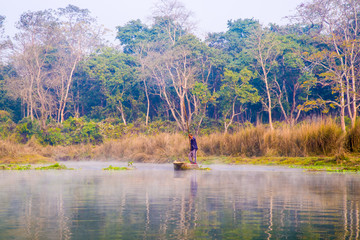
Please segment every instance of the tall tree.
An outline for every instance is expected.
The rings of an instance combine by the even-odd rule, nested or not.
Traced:
[[[50,10],[34,12],[28,12],[21,15],[20,20],[17,24],[19,32],[15,37],[16,43],[16,47],[13,56],[13,64],[17,72],[17,76],[9,81],[10,89],[14,95],[19,96],[24,102],[27,108],[26,115],[34,120],[34,115],[38,116],[44,125],[47,117],[51,116],[54,106],[54,99],[50,92],[52,85],[50,76],[52,71],[51,62],[54,49],[54,45],[57,41],[57,29],[58,25],[55,18]]]
[[[139,64],[139,70],[142,81],[144,88],[145,95],[147,100],[147,104],[145,121],[146,127],[149,123],[150,105],[150,97],[149,88],[148,77],[146,73],[146,59],[147,53],[152,51],[156,51],[157,44],[153,42],[156,38],[156,34],[154,34],[154,31],[144,24],[139,20],[131,21],[124,26],[123,27],[119,26],[117,28],[118,32],[116,37],[120,42],[123,47],[125,53],[131,54],[135,55]]]
[[[274,80],[275,88],[273,90],[276,96],[278,105],[285,121],[286,122],[292,125],[296,123],[300,117],[304,107],[303,104],[308,101],[311,93],[311,89],[316,85],[316,79],[314,75],[310,70],[309,65],[303,58],[303,52],[308,52],[312,51],[312,48],[306,45],[309,41],[308,37],[303,34],[288,34],[291,33],[287,27],[283,28],[277,27],[276,33],[281,34],[281,48],[282,52],[277,60],[279,64],[278,68],[278,77]]]
[[[58,121],[63,122],[66,106],[69,100],[69,95],[73,80],[74,72],[80,61],[81,61],[95,50],[100,47],[101,41],[104,31],[102,27],[98,27],[94,18],[90,16],[89,10],[85,9],[81,9],[73,5],[69,5],[65,8],[60,8],[57,13],[61,22],[61,27],[60,25],[62,43],[59,47],[58,51],[59,55],[57,62],[58,75],[61,80],[59,91],[59,96]],[[78,108],[74,114],[78,116]]]
[[[253,28],[251,35],[248,39],[247,46],[247,50],[254,59],[254,68],[257,74],[261,79],[265,86],[265,95],[261,100],[263,104],[264,108],[268,113],[269,123],[270,129],[273,130],[272,116],[273,102],[273,98],[272,89],[274,86],[273,84],[276,78],[276,74],[271,75],[271,73],[278,64],[277,59],[281,52],[280,46],[280,41],[277,35],[272,32],[267,28],[258,25]]]

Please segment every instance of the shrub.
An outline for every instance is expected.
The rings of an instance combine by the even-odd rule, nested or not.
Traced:
[[[28,118],[23,118],[18,124],[15,129],[15,138],[17,142],[25,144],[32,136],[40,131],[40,127],[37,121],[32,121]]]
[[[41,131],[41,134],[39,134],[38,139],[42,145],[60,145],[65,143],[65,137],[63,133],[62,135],[61,129],[58,127],[54,127],[56,128],[50,128],[46,130]]]
[[[99,129],[99,128],[96,123],[92,122],[86,122],[82,127],[80,131],[81,132],[82,140],[83,143],[90,143],[97,144],[102,143],[103,139],[103,136],[100,134]]]
[[[9,112],[2,110],[0,110],[0,123],[4,122],[8,122],[6,121],[11,120],[11,114]]]

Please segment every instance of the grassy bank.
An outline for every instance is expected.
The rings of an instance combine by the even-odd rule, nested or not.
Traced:
[[[270,164],[315,166],[321,163],[340,165],[356,166],[358,160],[357,155],[360,149],[360,136],[359,125],[349,130],[347,134],[343,134],[339,126],[332,119],[322,121],[301,123],[295,126],[284,125],[278,127],[272,131],[264,125],[253,127],[242,128],[232,134],[214,133],[197,137],[199,147],[198,158],[208,161],[215,159],[223,163],[244,164]],[[124,136],[118,139],[105,139],[103,143],[97,145],[91,144],[80,144],[64,146],[60,145],[52,146],[43,146],[34,137],[25,144],[21,144],[6,140],[0,140],[0,163],[20,163],[24,164],[72,160],[112,160],[142,162],[153,162],[160,163],[171,162],[175,160],[186,160],[189,146],[186,134],[180,133],[160,133],[152,135],[138,134]]]

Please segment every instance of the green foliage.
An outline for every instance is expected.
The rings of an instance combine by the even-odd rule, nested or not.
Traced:
[[[49,144],[50,145],[60,145],[65,143],[65,137],[62,133],[60,128],[58,127],[54,127],[56,128],[48,128],[47,130],[43,130],[39,136],[38,138],[41,144],[45,145]]]
[[[9,112],[2,110],[0,110],[0,123],[7,122],[9,120],[11,120],[11,116]]]
[[[103,138],[99,131],[99,129],[96,123],[92,122],[86,122],[83,126],[81,130],[81,133],[82,137],[85,141],[85,143],[95,143],[93,144],[101,143],[103,140]]]
[[[8,137],[13,133],[15,128],[16,128],[16,124],[11,120],[11,114],[6,111],[2,110],[0,110],[0,138],[3,139],[7,138]]]
[[[136,51],[137,46],[141,43],[151,41],[154,36],[156,36],[157,35],[153,35],[153,31],[150,29],[138,19],[139,20],[133,20],[129,22],[124,26],[118,26],[117,29],[117,37],[116,37],[124,47],[124,53],[131,54],[135,53]]]
[[[246,68],[244,68],[238,73],[234,72],[230,70],[226,69],[224,73],[223,84],[221,90],[221,95],[224,96],[226,100],[230,100],[232,104],[232,99],[237,98],[239,102],[243,104],[248,102],[257,103],[260,99],[258,94],[258,90],[251,85],[250,82],[251,79],[256,76],[255,74]],[[229,102],[227,102],[227,106],[229,106]]]
[[[205,84],[200,82],[196,82],[191,90],[191,93],[199,99],[201,104],[205,104],[209,103],[216,104],[217,101],[216,101],[219,96],[219,94],[215,92],[214,92],[211,94],[208,88]]]
[[[132,91],[138,80],[137,64],[135,58],[112,48],[105,48],[100,50],[89,59],[86,64],[87,71],[90,77],[97,80],[101,83],[101,91],[106,96],[107,106],[111,112],[118,111],[125,116],[130,116],[136,113],[129,110],[136,105],[138,98],[138,94],[133,93]]]

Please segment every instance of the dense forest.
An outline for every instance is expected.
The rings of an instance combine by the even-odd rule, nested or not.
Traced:
[[[105,41],[106,29],[99,25],[89,11],[72,5],[63,8],[24,12],[16,23],[17,31],[16,36],[5,36],[3,23],[7,16],[0,16],[1,39],[0,44],[1,59],[0,76],[0,133],[2,138],[12,138],[21,143],[26,143],[35,133],[42,144],[74,144],[84,142],[102,142],[104,137],[119,138],[124,134],[138,132],[149,133],[186,131],[188,127],[197,134],[206,134],[214,132],[235,132],[241,127],[265,125],[271,130],[282,124],[293,126],[304,120],[332,117],[344,133],[355,126],[360,100],[358,96],[360,89],[360,2],[352,0],[314,0],[298,5],[295,16],[288,16],[290,24],[283,26],[271,24],[265,26],[255,19],[228,20],[226,32],[209,33],[204,40],[196,36],[191,13],[177,0],[167,0],[156,6],[151,16],[151,24],[146,24],[138,20],[133,20],[122,26],[117,27],[116,46]]]

